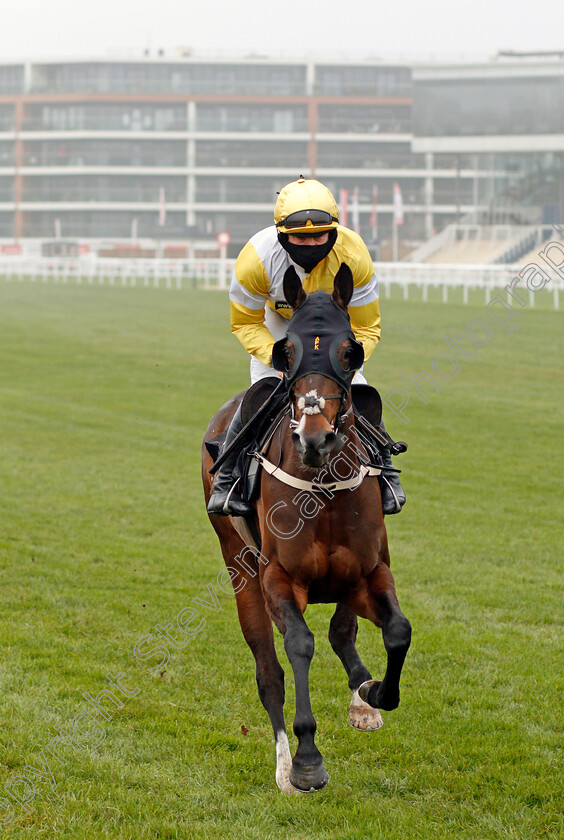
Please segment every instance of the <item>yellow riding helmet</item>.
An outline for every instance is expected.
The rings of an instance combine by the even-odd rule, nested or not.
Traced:
[[[337,227],[339,219],[337,204],[330,190],[317,180],[301,178],[286,185],[280,192],[274,209],[274,220],[278,230],[286,234],[315,232],[320,233],[331,230]]]

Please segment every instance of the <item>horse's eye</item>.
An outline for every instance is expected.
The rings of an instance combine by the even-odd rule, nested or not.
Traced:
[[[286,361],[286,368],[288,371],[291,369],[293,356],[293,348],[290,346],[284,346],[284,353]]]
[[[342,360],[344,369],[348,369],[350,367],[349,363],[351,358],[352,350],[349,346],[348,348],[347,348],[343,351],[342,356]]]

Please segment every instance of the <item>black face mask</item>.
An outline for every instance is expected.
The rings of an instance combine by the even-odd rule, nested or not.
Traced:
[[[288,234],[280,232],[278,234],[278,239],[280,243],[290,256],[293,261],[308,273],[312,271],[318,263],[322,261],[329,253],[332,249],[337,239],[337,229],[329,230],[329,237],[326,243],[318,245],[299,245],[291,244],[288,239]]]

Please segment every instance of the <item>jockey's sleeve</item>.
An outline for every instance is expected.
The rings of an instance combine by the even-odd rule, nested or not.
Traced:
[[[369,358],[380,339],[381,331],[381,322],[379,304],[379,291],[378,282],[370,256],[367,251],[366,258],[353,267],[354,291],[348,308],[351,321],[351,326],[356,338],[364,345],[365,361]]]
[[[270,284],[263,265],[252,243],[248,243],[241,252],[236,262],[230,288],[230,308],[231,330],[241,342],[246,350],[266,365],[270,364],[274,339],[264,322],[264,312]]]

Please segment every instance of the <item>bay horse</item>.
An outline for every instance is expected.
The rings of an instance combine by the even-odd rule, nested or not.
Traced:
[[[353,338],[347,308],[354,290],[351,269],[343,264],[335,277],[332,295],[318,291],[307,296],[294,269],[286,271],[283,294],[293,310],[286,337],[274,345],[272,366],[282,371],[288,388],[289,407],[261,457],[263,466],[256,509],[261,551],[250,545],[242,517],[209,516],[218,536],[230,581],[235,592],[240,625],[255,659],[258,693],[272,724],[276,745],[276,784],[284,792],[319,790],[328,783],[328,775],[315,740],[316,725],[309,696],[309,670],[314,651],[314,637],[303,616],[308,604],[333,603],[337,605],[329,627],[329,642],[344,666],[352,694],[348,721],[359,730],[377,729],[383,724],[379,711],[398,707],[400,674],[410,644],[411,626],[399,607],[392,575],[377,470],[367,465],[351,408],[351,378],[363,362],[363,347]],[[383,680],[373,680],[355,648],[359,615],[381,628],[388,665]],[[275,652],[272,622],[281,633],[295,680],[296,712],[292,727],[299,744],[292,759],[284,719],[284,673]],[[214,415],[203,438],[206,443],[227,427],[243,395],[239,393]],[[212,489],[211,458],[204,445],[202,465],[206,505]],[[343,463],[348,463],[353,473],[343,479]]]

